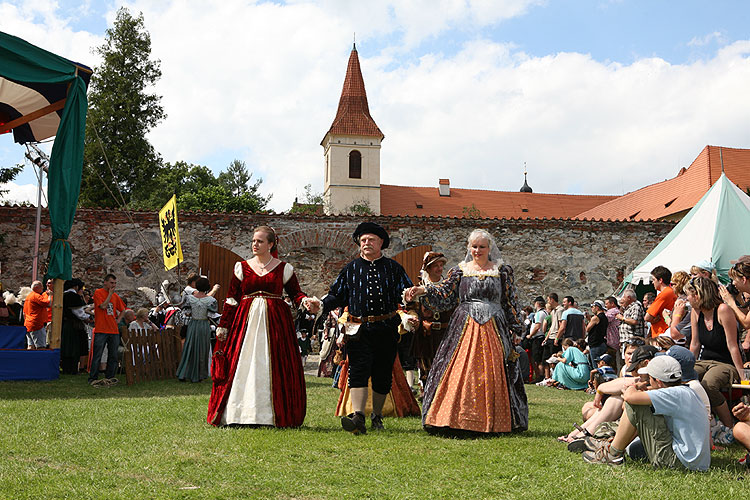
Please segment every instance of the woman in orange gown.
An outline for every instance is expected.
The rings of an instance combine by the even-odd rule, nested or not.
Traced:
[[[447,277],[438,283],[410,288],[406,295],[407,300],[420,295],[422,304],[432,310],[441,311],[456,307],[445,335],[438,349],[426,383],[422,413],[424,428],[429,431],[468,431],[476,433],[503,433],[526,430],[528,426],[528,406],[521,373],[511,338],[512,333],[521,329],[516,302],[512,268],[502,262],[499,252],[492,236],[484,230],[475,230],[469,235],[466,259],[448,272]]]

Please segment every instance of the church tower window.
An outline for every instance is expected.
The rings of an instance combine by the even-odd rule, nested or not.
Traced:
[[[361,153],[356,150],[352,150],[349,155],[349,178],[356,179],[362,179],[361,166]]]

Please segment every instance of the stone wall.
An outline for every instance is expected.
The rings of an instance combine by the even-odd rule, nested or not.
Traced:
[[[428,244],[448,257],[450,267],[463,258],[466,251],[466,235],[476,227],[488,230],[495,236],[505,261],[514,267],[519,298],[526,304],[536,296],[555,291],[561,296],[571,295],[585,305],[612,292],[626,276],[675,225],[670,222],[624,222],[522,219],[510,220],[475,220],[447,218],[371,217],[386,228],[391,236],[391,246],[385,253],[390,256],[419,245]],[[260,214],[179,213],[179,230],[185,260],[180,267],[183,279],[190,270],[197,270],[199,242],[207,241],[249,258],[252,227],[263,224],[272,225],[280,236],[280,257],[295,266],[303,289],[308,293],[321,296],[344,264],[358,253],[350,235],[362,218],[351,216],[316,216]],[[156,287],[161,280],[177,276],[163,269],[156,214],[149,212],[128,213],[120,211],[79,209],[69,240],[73,251],[73,275],[80,277],[90,286],[98,286],[107,271],[118,275],[118,292],[135,307],[146,301],[137,286]],[[30,283],[35,215],[34,207],[0,207],[0,234],[4,241],[0,258],[0,279],[5,289],[15,290]],[[45,211],[42,216],[41,262],[45,262],[50,240],[49,219]]]

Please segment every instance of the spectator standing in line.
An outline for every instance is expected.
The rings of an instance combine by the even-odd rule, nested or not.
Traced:
[[[118,324],[126,308],[125,302],[114,292],[117,282],[116,276],[112,274],[107,274],[104,279],[103,287],[96,290],[93,296],[94,303],[95,321],[92,343],[92,355],[90,365],[89,384],[96,387],[116,384],[118,380],[114,377],[117,366],[117,355],[120,339]],[[102,381],[98,381],[99,367],[99,361],[106,346],[108,353],[105,377]]]
[[[604,300],[606,310],[605,313],[608,321],[606,341],[609,348],[613,349],[615,353],[619,351],[620,346],[619,331],[620,320],[616,318],[620,312],[616,297],[610,296]]]
[[[558,346],[563,338],[571,338],[575,340],[584,338],[584,313],[575,307],[575,299],[571,296],[565,296],[562,303],[564,310],[562,315],[557,337],[554,344]]]
[[[617,352],[617,357],[616,361],[618,374],[624,365],[623,356],[624,349],[635,337],[643,339],[647,332],[644,318],[645,314],[645,310],[642,304],[637,298],[636,293],[629,288],[624,291],[620,303],[623,311],[615,317],[619,320],[620,349]]]
[[[547,297],[547,303],[551,309],[549,313],[551,318],[550,326],[542,343],[543,349],[542,356],[544,360],[549,359],[558,352],[558,344],[557,339],[564,310],[563,306],[559,304],[559,299],[557,293],[552,292]],[[549,364],[545,362],[544,370],[545,379],[550,378],[552,370]]]
[[[604,302],[600,300],[595,300],[591,305],[592,317],[586,327],[587,339],[589,350],[589,365],[592,369],[596,367],[598,358],[607,352],[606,335],[607,337],[608,320],[606,316]]]
[[[667,331],[668,326],[663,316],[665,310],[671,311],[677,298],[673,290],[670,285],[672,273],[665,266],[657,266],[652,270],[651,275],[652,284],[656,289],[658,294],[654,300],[649,306],[646,311],[645,320],[651,323],[651,337],[655,337]]]
[[[533,382],[535,383],[543,380],[545,373],[543,359],[543,350],[542,343],[545,337],[543,329],[543,326],[548,315],[545,306],[545,300],[541,297],[536,297],[534,304],[536,311],[533,317],[533,322],[527,338],[530,342],[531,360],[532,360],[536,376]]]
[[[48,320],[52,296],[48,294],[43,294],[43,285],[41,281],[34,281],[31,286],[31,291],[26,297],[23,310],[24,314],[24,325],[27,331],[27,341],[28,349],[34,350],[46,348],[47,342],[47,335],[45,325]]]

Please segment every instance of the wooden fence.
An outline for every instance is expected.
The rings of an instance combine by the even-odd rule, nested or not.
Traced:
[[[182,350],[179,329],[163,329],[156,332],[152,331],[140,332],[132,331],[128,332],[128,338],[124,340],[125,350],[123,357],[123,362],[125,369],[127,385],[142,382],[167,379],[175,377]]]

